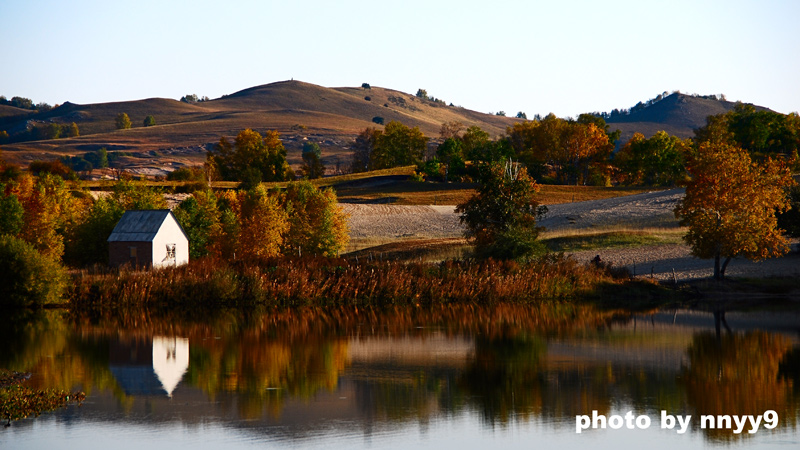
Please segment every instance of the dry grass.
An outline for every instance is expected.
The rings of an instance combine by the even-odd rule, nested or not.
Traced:
[[[596,250],[614,248],[632,248],[668,244],[678,244],[682,243],[683,230],[677,229],[647,228],[643,229],[619,229],[611,231],[575,231],[543,233],[542,239],[551,251],[564,252],[568,253],[587,250]]]
[[[376,186],[351,186],[336,187],[338,197],[342,202],[361,203],[388,203],[400,205],[455,205],[463,203],[476,193],[477,183],[450,183],[428,182],[397,181]],[[543,205],[547,205],[604,199],[647,192],[654,189],[619,187],[540,185],[541,189],[538,197]]]
[[[422,305],[456,303],[476,304],[529,303],[550,299],[572,298],[591,292],[602,284],[615,283],[609,272],[590,265],[581,265],[572,259],[553,255],[527,265],[519,265],[513,262],[445,262],[440,264],[351,261],[340,259],[306,258],[300,260],[275,259],[229,263],[207,259],[195,261],[184,267],[144,271],[111,270],[85,271],[76,274],[70,294],[70,306],[80,309],[105,311],[128,307],[223,306],[273,305],[278,306],[321,305]]]

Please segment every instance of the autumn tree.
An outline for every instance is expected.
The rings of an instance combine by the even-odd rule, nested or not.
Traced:
[[[37,177],[26,174],[20,177],[14,182],[6,186],[5,196],[16,196],[24,211],[23,216],[24,225],[16,236],[32,244],[36,250],[47,256],[57,259],[62,257],[64,250],[64,238],[76,224],[80,217],[83,201],[73,196],[68,189],[62,178],[51,174],[45,173]]]
[[[347,216],[338,204],[336,195],[332,189],[320,190],[308,181],[290,183],[285,192],[283,198],[284,207],[288,215],[289,229],[284,242],[284,254],[311,255],[331,257],[338,256],[339,252],[343,250],[349,239],[348,232]]]
[[[250,190],[238,192],[234,207],[239,223],[238,245],[236,249],[236,258],[244,260],[270,257],[278,255],[284,242],[284,237],[289,229],[288,216],[280,201],[278,195],[271,194],[261,186],[257,186]]]
[[[559,181],[566,184],[589,184],[591,172],[601,163],[607,159],[613,149],[606,130],[599,128],[595,122],[584,123],[571,121],[558,118],[550,113],[545,119],[516,123],[507,129],[507,135],[518,159],[527,166],[530,172],[539,177],[545,176],[550,172]]]
[[[586,125],[578,123],[571,123],[566,129],[562,137],[561,145],[552,150],[550,161],[556,168],[559,179],[566,184],[590,184],[590,172],[594,165],[608,159],[613,148],[608,139],[608,135],[593,123]]]
[[[115,124],[117,129],[127,129],[131,128],[132,124],[129,116],[125,113],[121,113],[116,116],[115,120]]]
[[[146,116],[143,122],[143,126],[146,127],[155,126],[156,124],[156,120],[154,116],[153,115],[150,115]]]
[[[302,164],[301,168],[303,175],[309,179],[314,179],[323,177],[325,172],[325,167],[321,159],[321,150],[318,144],[311,142],[305,142],[303,146],[302,153],[303,164]]]
[[[482,165],[479,179],[480,185],[477,194],[464,203],[457,206],[456,212],[461,214],[460,220],[466,227],[465,236],[474,241],[476,255],[481,258],[512,259],[525,261],[544,252],[544,247],[537,239],[541,228],[536,226],[537,218],[541,216],[545,210],[539,207],[539,203],[535,197],[539,188],[523,166],[509,161],[504,161]]]
[[[790,172],[782,162],[768,159],[762,164],[753,162],[747,150],[727,144],[706,142],[700,145],[697,151],[689,156],[687,167],[692,180],[687,185],[685,197],[674,210],[682,226],[689,227],[684,239],[692,248],[692,255],[704,259],[714,259],[714,278],[720,280],[724,278],[725,270],[731,259],[742,256],[755,261],[782,255],[788,251],[788,244],[777,225],[776,212],[785,211],[789,206],[785,188],[793,183]]]
[[[223,137],[216,146],[214,150],[208,153],[207,158],[224,180],[247,182],[251,184],[264,181],[283,181],[295,178],[286,159],[286,151],[276,131],[267,131],[264,136],[251,129],[247,129],[240,132],[232,144]]]

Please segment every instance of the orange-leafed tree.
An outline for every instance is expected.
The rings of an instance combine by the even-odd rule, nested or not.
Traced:
[[[609,138],[605,131],[592,124],[571,123],[563,136],[563,143],[560,151],[553,159],[555,163],[560,165],[563,182],[570,184],[588,184],[590,176],[590,169],[596,164],[608,159],[613,149],[613,144],[609,142]]]
[[[279,195],[269,192],[260,185],[248,191],[228,192],[220,194],[220,224],[210,249],[210,254],[227,259],[242,259],[247,260],[277,256],[280,250],[289,227],[288,217],[280,202]]]
[[[684,239],[691,247],[693,256],[705,259],[714,259],[714,279],[721,280],[731,259],[742,256],[755,261],[782,255],[788,251],[788,243],[777,225],[776,212],[786,211],[790,207],[785,188],[794,184],[790,171],[782,161],[768,159],[762,164],[754,162],[746,150],[724,143],[705,142],[689,156],[687,167],[691,180],[687,185],[685,197],[674,211],[682,226],[689,227]]]

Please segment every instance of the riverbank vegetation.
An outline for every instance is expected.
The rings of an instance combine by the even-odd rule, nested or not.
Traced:
[[[440,263],[410,263],[351,261],[339,258],[268,258],[248,261],[228,262],[206,258],[182,267],[145,271],[106,269],[86,269],[75,274],[75,281],[67,295],[70,305],[81,309],[114,308],[125,306],[215,305],[222,306],[270,305],[277,306],[320,305],[399,305],[531,303],[548,299],[573,299],[589,293],[602,284],[620,284],[628,279],[627,273],[616,272],[600,266],[579,264],[576,260],[560,255],[550,255],[526,264],[509,261],[451,261]]]
[[[21,373],[0,369],[0,419],[5,420],[8,424],[13,420],[19,420],[32,416],[37,417],[42,413],[57,409],[71,403],[81,403],[85,398],[85,394],[81,392],[71,392],[66,390],[50,389],[37,389],[28,387],[24,384],[31,375],[27,373]]]

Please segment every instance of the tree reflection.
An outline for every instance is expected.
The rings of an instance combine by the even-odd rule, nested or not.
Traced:
[[[688,363],[682,370],[682,381],[689,404],[697,411],[693,418],[699,420],[699,415],[760,415],[769,409],[778,412],[781,426],[795,423],[798,404],[793,394],[791,381],[779,376],[779,365],[792,346],[785,336],[759,331],[744,333],[728,333],[718,336],[711,332],[697,333],[687,351]],[[737,435],[726,429],[705,429],[710,438],[726,440],[751,434],[746,432]]]
[[[463,389],[472,397],[483,414],[484,419],[491,423],[495,422],[506,423],[513,416],[528,417],[532,414],[539,414],[542,409],[542,391],[544,383],[541,370],[547,345],[543,339],[528,335],[492,338],[476,337],[474,360],[469,364],[460,381]]]

